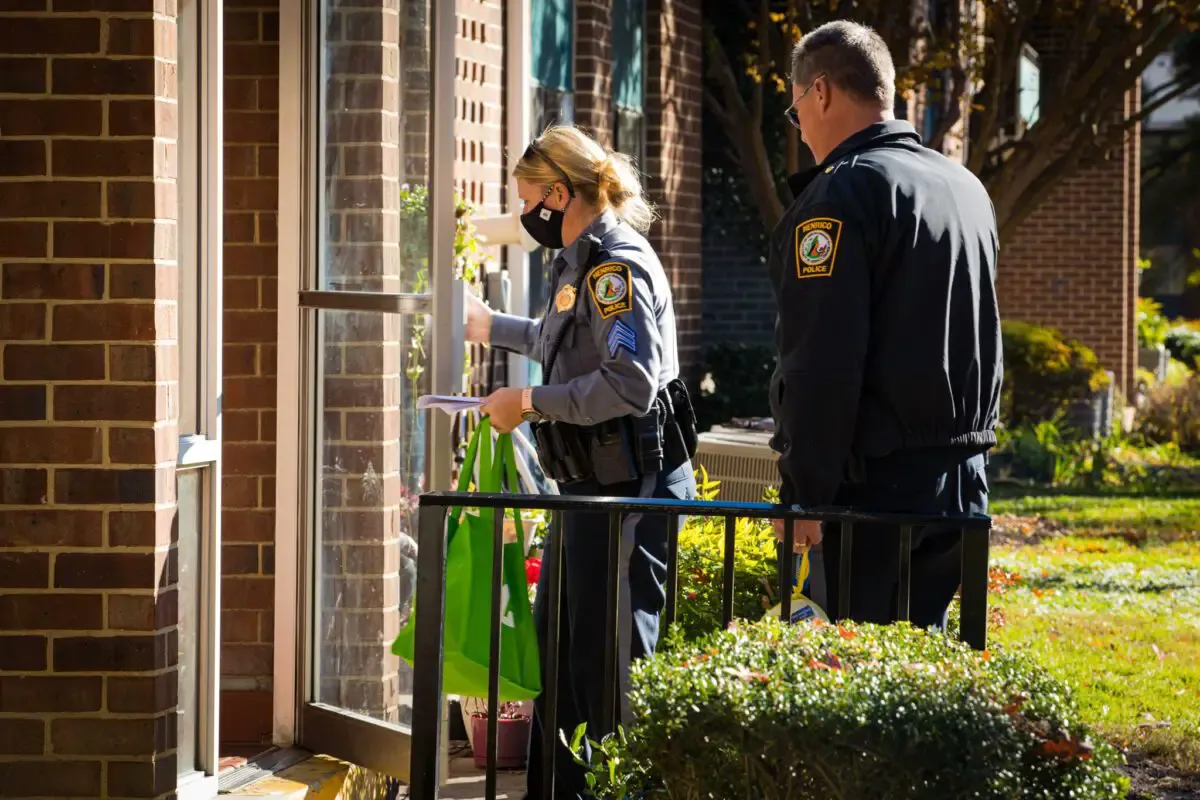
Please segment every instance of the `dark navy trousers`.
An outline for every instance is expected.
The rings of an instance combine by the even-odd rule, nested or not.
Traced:
[[[529,756],[527,798],[541,798],[544,770],[555,769],[555,798],[583,799],[586,786],[583,769],[575,764],[565,746],[558,742],[552,755],[542,751],[545,726],[565,732],[568,740],[578,725],[586,722],[588,736],[599,740],[604,690],[605,631],[607,619],[607,581],[609,554],[609,520],[607,514],[566,514],[563,523],[563,570],[559,622],[557,721],[545,719],[545,656],[548,647],[546,603],[548,564],[541,571],[533,613],[543,660],[543,695],[536,700]],[[668,524],[666,516],[628,515],[622,533],[621,566],[622,576],[618,626],[622,638],[617,672],[624,697],[629,662],[654,653],[660,633],[660,618],[666,604],[665,583],[667,574]],[[679,499],[694,499],[696,488],[691,464],[632,483],[604,487],[590,481],[559,487],[563,495]]]
[[[833,504],[868,511],[950,516],[987,513],[988,491],[984,454],[956,447],[906,451],[866,463],[862,482],[842,486]],[[853,532],[851,552],[850,620],[885,624],[896,620],[898,583],[900,527],[880,524],[856,524]],[[910,620],[918,627],[945,627],[948,608],[961,582],[961,536],[949,519],[947,524],[914,529],[911,562]],[[823,525],[827,614],[835,619],[840,596],[839,567],[842,539],[840,523]]]

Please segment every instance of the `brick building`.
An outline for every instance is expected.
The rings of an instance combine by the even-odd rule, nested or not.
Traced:
[[[3,797],[213,797],[221,759],[290,743],[404,777],[408,670],[385,652],[409,604],[412,493],[448,481],[452,432],[444,420],[425,422],[411,409],[417,390],[461,388],[461,314],[451,276],[454,188],[486,217],[512,212],[508,168],[531,134],[553,118],[574,119],[613,147],[637,155],[662,215],[651,236],[674,282],[685,363],[697,357],[700,318],[700,24],[698,4],[674,0],[318,0],[5,0],[0,10],[0,791]],[[540,308],[545,296],[544,257],[507,244],[488,251],[512,279],[511,309]]]

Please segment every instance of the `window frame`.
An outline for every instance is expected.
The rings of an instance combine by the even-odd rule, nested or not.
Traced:
[[[433,348],[429,360],[433,392],[458,392],[464,352],[463,298],[452,275],[455,220],[453,203],[455,38],[456,12],[454,4],[431,0],[428,15],[430,46],[429,179],[430,265],[446,265],[431,272],[432,291],[427,295],[326,291],[316,288],[323,223],[320,216],[325,115],[323,99],[324,0],[284,3],[280,11],[280,170],[277,418],[298,420],[277,430],[277,485],[273,742],[280,746],[295,744],[407,781],[412,730],[317,702],[312,678],[316,640],[315,584],[320,495],[314,468],[321,456],[320,383],[315,365],[321,339],[318,316],[303,309],[362,310],[389,313],[429,312]],[[427,481],[431,489],[449,489],[452,463],[451,421],[443,415],[430,415],[428,429]]]
[[[201,568],[197,576],[198,614],[196,621],[198,674],[196,755],[199,768],[176,777],[176,795],[183,800],[216,796],[219,754],[221,474],[222,286],[223,159],[222,154],[223,17],[220,4],[193,0],[182,0],[177,11],[182,34],[178,39],[178,60],[192,69],[180,70],[178,140],[179,159],[177,220],[179,244],[178,348],[179,358],[179,445],[175,472],[199,471],[202,484],[199,555]]]

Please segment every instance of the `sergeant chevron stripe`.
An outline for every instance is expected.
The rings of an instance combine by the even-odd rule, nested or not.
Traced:
[[[624,349],[633,355],[637,355],[637,341],[636,332],[626,323],[619,318],[612,324],[607,337],[607,341],[610,357],[615,358],[620,349]]]

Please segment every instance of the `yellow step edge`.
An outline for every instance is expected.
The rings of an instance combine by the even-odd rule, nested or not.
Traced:
[[[275,774],[258,780],[231,793],[221,795],[222,799],[251,798],[274,798],[278,800],[343,800],[342,793],[350,767],[348,763],[318,754]]]

